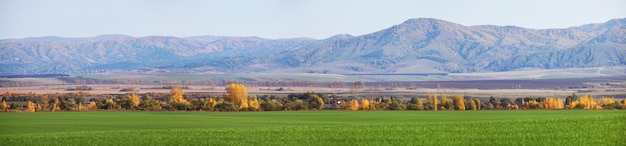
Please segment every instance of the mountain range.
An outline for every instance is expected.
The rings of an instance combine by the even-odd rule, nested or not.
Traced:
[[[408,19],[400,24],[373,33],[357,36],[343,34],[324,39],[297,38],[289,39],[268,39],[256,37],[233,37],[215,36],[181,37],[159,36],[135,37],[120,35],[106,35],[88,38],[43,37],[0,40],[0,74],[44,74],[59,73],[76,74],[118,71],[131,72],[202,73],[242,73],[259,72],[352,74],[456,73],[461,72],[488,72],[507,71],[530,68],[548,69],[614,66],[626,66],[626,19],[615,19],[602,23],[555,29],[531,29],[513,26],[499,26],[489,25],[467,26],[441,20],[428,18]]]

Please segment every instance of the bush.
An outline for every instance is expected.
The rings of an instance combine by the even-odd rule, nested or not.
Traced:
[[[267,102],[262,102],[260,105],[261,109],[264,111],[275,111],[279,110],[277,104],[275,102],[269,101],[265,101]]]
[[[161,110],[162,108],[162,103],[160,101],[156,100],[148,99],[150,100],[142,100],[139,105],[139,108],[142,110],[148,110],[152,111]]]
[[[218,103],[216,106],[216,110],[221,111],[238,111],[239,108],[233,103],[231,102],[223,101],[225,102]]]
[[[408,104],[406,107],[407,110],[418,110],[417,105],[418,104]]]
[[[393,103],[389,105],[389,109],[392,110],[405,110],[406,108],[406,106],[402,104],[397,102],[393,102]],[[412,105],[414,105],[413,103]]]

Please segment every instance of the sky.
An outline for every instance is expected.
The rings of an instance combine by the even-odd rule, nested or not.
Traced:
[[[110,34],[120,34],[138,37],[159,35],[182,37],[211,35],[216,36],[255,36],[272,39],[306,37],[318,39],[327,38],[338,34],[363,35],[391,27],[412,18],[434,18],[469,26],[474,25],[511,25],[534,29],[563,28],[593,23],[602,23],[612,19],[626,17],[626,0],[0,0],[0,39],[11,39],[48,36],[73,37],[91,37]]]

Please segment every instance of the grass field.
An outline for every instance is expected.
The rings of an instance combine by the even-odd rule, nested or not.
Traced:
[[[399,112],[387,111],[353,112],[344,111],[304,112],[236,112],[232,113],[210,112],[72,112],[50,113],[0,113],[0,145],[7,145],[626,145],[626,111],[610,110],[564,110],[560,111],[543,110],[539,111],[406,111]]]

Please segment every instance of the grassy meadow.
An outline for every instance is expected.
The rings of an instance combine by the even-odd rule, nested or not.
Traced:
[[[528,111],[358,111],[337,111],[269,112],[57,112],[35,113],[0,113],[0,144],[5,145],[558,145],[626,145],[626,110],[530,110]]]

